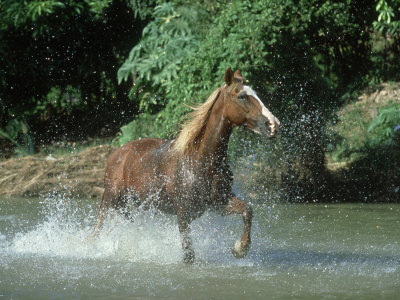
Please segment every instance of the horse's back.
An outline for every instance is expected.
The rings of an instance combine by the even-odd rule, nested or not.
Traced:
[[[168,141],[163,139],[149,138],[145,138],[130,142],[114,151],[108,160],[107,163],[104,181],[105,189],[116,189],[121,190],[133,188],[141,186],[144,184],[142,178],[151,178],[154,168],[155,159],[161,160],[161,158],[158,149],[164,145]]]

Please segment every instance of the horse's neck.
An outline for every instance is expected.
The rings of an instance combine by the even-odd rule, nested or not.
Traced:
[[[201,144],[198,150],[197,155],[197,160],[205,162],[210,167],[214,167],[221,163],[225,163],[227,156],[228,144],[231,133],[233,128],[231,123],[227,119],[223,117],[223,108],[221,102],[217,101],[214,106],[202,134]]]

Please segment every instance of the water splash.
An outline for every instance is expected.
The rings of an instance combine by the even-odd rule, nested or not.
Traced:
[[[63,197],[49,197],[42,202],[21,202],[21,211],[15,211],[2,204],[2,217],[0,226],[0,291],[11,298],[28,297],[51,299],[55,297],[76,298],[120,297],[191,298],[233,298],[246,295],[253,299],[264,299],[267,294],[276,299],[288,299],[290,295],[309,300],[311,295],[324,297],[362,299],[372,294],[376,299],[386,295],[395,295],[399,293],[400,257],[397,234],[399,207],[380,207],[357,209],[357,205],[287,205],[255,206],[251,251],[245,259],[236,260],[231,253],[231,248],[241,233],[242,223],[240,216],[222,217],[209,211],[193,223],[192,234],[196,260],[194,265],[188,266],[182,263],[181,242],[175,216],[164,215],[154,211],[138,212],[134,217],[133,223],[118,215],[109,217],[97,240],[87,241],[96,217],[96,203]],[[30,216],[25,211],[33,211]]]
[[[181,238],[177,226],[176,216],[166,215],[156,211],[139,211],[133,215],[133,222],[116,213],[112,213],[106,220],[105,225],[97,239],[89,240],[88,238],[96,217],[96,208],[92,206],[85,209],[75,200],[61,197],[51,197],[43,201],[43,221],[29,231],[16,233],[8,250],[20,254],[25,254],[54,257],[61,257],[85,259],[109,259],[133,262],[151,262],[161,264],[172,264],[181,263],[182,259]],[[224,218],[210,212],[192,223],[192,233],[193,243],[198,261],[230,264],[239,262],[231,255],[231,248],[235,241],[241,234],[242,224],[240,216],[235,216]],[[241,260],[239,264],[249,264],[245,260]]]

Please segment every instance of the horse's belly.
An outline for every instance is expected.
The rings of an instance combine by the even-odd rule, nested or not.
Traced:
[[[131,188],[130,193],[135,199],[135,205],[142,208],[146,210],[154,208],[168,214],[175,214],[175,211],[172,199],[166,191],[165,186],[161,188],[157,188],[161,185],[152,183],[144,186],[142,185],[140,189]]]
[[[168,199],[164,199],[161,201],[155,201],[154,203],[154,207],[158,210],[168,214],[172,214],[175,215],[176,213],[175,208],[173,204],[172,200],[167,198]]]

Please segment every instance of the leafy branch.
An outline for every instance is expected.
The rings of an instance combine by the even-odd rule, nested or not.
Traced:
[[[373,25],[376,30],[383,33],[387,33],[396,36],[400,36],[400,21],[395,19],[395,11],[400,12],[400,1],[398,0],[389,1],[383,0],[379,0],[376,6],[376,10],[379,14],[377,20],[373,22]]]
[[[171,80],[177,77],[178,73],[186,59],[192,55],[199,46],[200,32],[203,27],[198,25],[204,20],[208,18],[207,12],[202,8],[196,5],[178,6],[171,2],[167,2],[157,6],[153,12],[153,20],[144,28],[141,41],[132,49],[127,59],[118,71],[118,82],[126,81],[131,77],[133,81],[133,87],[130,93],[131,97],[138,96],[140,104],[140,109],[147,112],[151,110],[152,105],[160,105],[163,103],[156,96],[159,91],[166,87]]]

